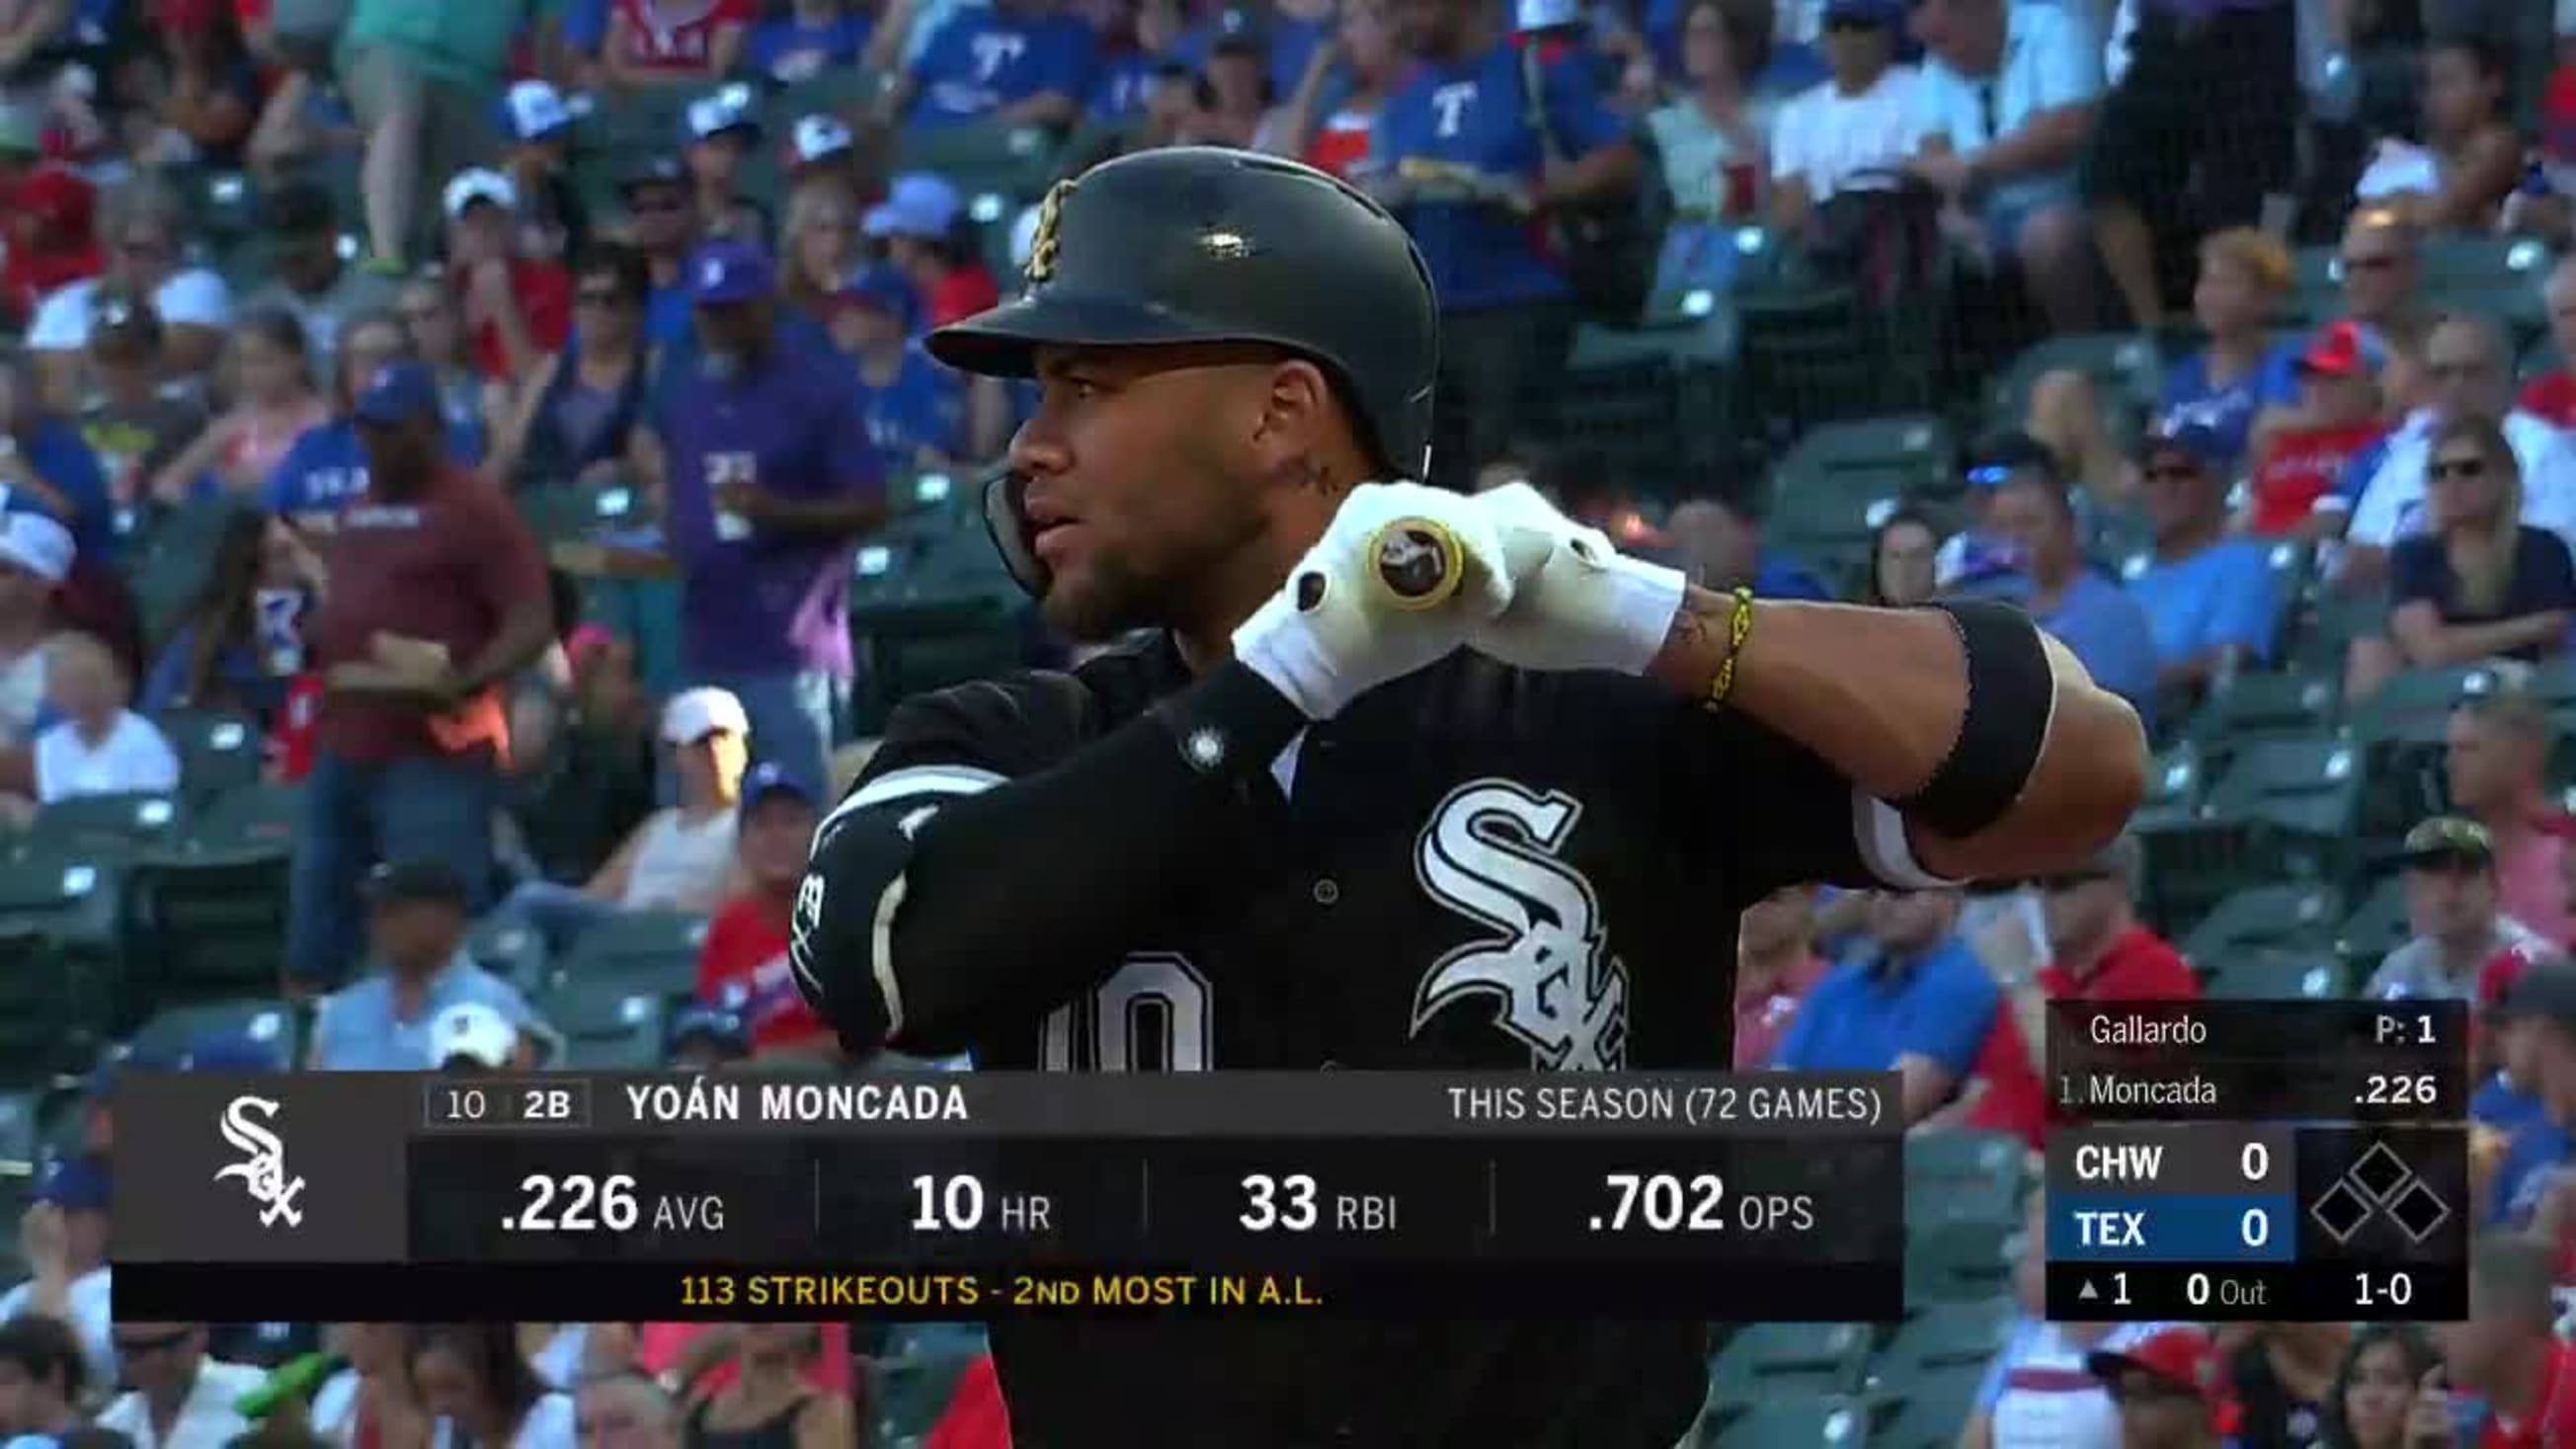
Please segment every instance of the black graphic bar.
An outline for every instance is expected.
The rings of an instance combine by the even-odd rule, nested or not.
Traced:
[[[1724,1321],[1887,1321],[1904,1315],[1902,1263],[1670,1264],[1649,1268],[1581,1264],[1403,1265],[1298,1271],[1146,1264],[973,1273],[858,1264],[823,1271],[810,1265],[750,1266],[728,1263],[118,1264],[112,1308],[120,1319],[223,1322],[251,1302],[272,1319],[331,1321],[987,1321],[1020,1317],[1131,1318],[1150,1316],[1578,1320],[1612,1318]]]
[[[2159,1321],[2388,1321],[2455,1322],[2468,1318],[2466,1270],[2457,1263],[2375,1264],[2361,1261],[2266,1264],[2228,1262],[2106,1264],[2051,1261],[2047,1269],[2047,1316],[2060,1322]]]

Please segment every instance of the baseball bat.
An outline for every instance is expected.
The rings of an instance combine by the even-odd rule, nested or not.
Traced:
[[[1456,595],[1465,582],[1472,561],[1454,532],[1443,523],[1423,516],[1396,519],[1378,529],[1369,544],[1373,575],[1386,603],[1403,610],[1426,610],[1440,606]]]

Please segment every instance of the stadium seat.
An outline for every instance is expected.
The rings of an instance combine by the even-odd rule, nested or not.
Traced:
[[[2023,1221],[2021,1177],[2017,1174],[1986,1177],[1933,1180],[1908,1178],[1906,1210],[1909,1230],[1928,1230],[1932,1225],[1953,1222],[1977,1223],[2009,1228]]]
[[[2005,1294],[2010,1287],[2012,1261],[2021,1250],[2021,1236],[2012,1225],[1988,1220],[1953,1218],[1918,1225],[1909,1221],[1906,1245],[1906,1285],[1909,1308],[1944,1302],[1987,1300]]]
[[[488,919],[475,925],[464,948],[477,964],[510,982],[524,992],[535,990],[547,980],[548,954],[545,939],[534,929],[516,920]]]
[[[2012,1297],[1930,1304],[1911,1314],[1870,1369],[1875,1373],[1898,1369],[1918,1370],[1969,1365],[1981,1370],[2002,1348],[2019,1308]]]
[[[128,1009],[127,880],[121,854],[47,842],[0,857],[0,1081],[42,1084],[57,1072],[79,1069],[110,1038]]]
[[[138,894],[151,948],[147,965],[152,990],[169,1000],[238,996],[274,984],[285,945],[289,864],[300,813],[300,790],[291,785],[254,784],[232,790],[210,802],[177,837],[146,853],[138,862]]]
[[[1867,1325],[1844,1323],[1759,1323],[1740,1326],[1711,1360],[1711,1394],[1727,1400],[1755,1400],[1775,1394],[1816,1394],[1846,1392],[1858,1387],[1863,1366],[1872,1348],[1873,1334]]]
[[[1872,1404],[1856,1396],[1834,1395],[1807,1398],[1779,1397],[1755,1402],[1721,1427],[1710,1441],[1720,1449],[1782,1449],[1793,1444],[1803,1449],[1862,1449],[1872,1443]]]
[[[1897,1367],[1871,1383],[1870,1395],[1892,1400],[1898,1407],[1870,1437],[1874,1449],[1955,1449],[1962,1428],[1976,1408],[1976,1396],[1988,1370],[1984,1361],[1970,1364],[1947,1364],[1932,1368]]]
[[[640,489],[621,480],[594,484],[544,483],[519,490],[514,499],[522,518],[541,543],[549,545],[584,539],[606,529],[636,528],[650,521]]]
[[[695,989],[697,957],[707,930],[706,917],[685,912],[620,910],[607,915],[585,931],[563,958],[550,967],[557,981],[577,983],[614,983],[628,990],[673,998],[688,997]]]
[[[2335,945],[2357,984],[2367,980],[2367,972],[2389,953],[2405,943],[2413,934],[2402,876],[2392,875],[2376,880],[2337,931]]]
[[[564,1039],[563,1068],[597,1070],[649,1070],[662,1063],[667,999],[658,992],[639,991],[624,981],[589,982],[566,978],[534,1003],[541,1015]]]
[[[2480,664],[2449,668],[2411,670],[2398,674],[2351,711],[2349,723],[2356,736],[2367,745],[2441,745],[2451,712],[2465,699],[2491,693],[2505,682],[2496,666]],[[2518,677],[2530,678],[2534,671],[2520,671]]]
[[[199,807],[220,794],[259,782],[264,764],[265,740],[254,719],[222,711],[168,710],[153,719],[181,759],[181,792],[189,807]]]
[[[1025,600],[984,535],[981,523],[925,513],[902,519],[871,536],[854,554],[849,621],[859,653],[867,660],[861,697],[853,703],[861,732],[873,732],[898,698],[1017,668],[1023,655],[1018,614]]]
[[[2250,948],[2283,947],[2312,949],[2330,946],[2344,918],[2341,899],[2333,888],[2309,883],[2253,886],[2229,896],[2176,944],[2184,956],[2197,961],[2209,961]]]
[[[178,796],[167,792],[145,791],[76,796],[41,806],[27,830],[28,836],[52,848],[93,849],[131,852],[168,841],[179,831],[185,814]]]
[[[873,1371],[867,1403],[875,1415],[876,1443],[888,1445],[918,1444],[931,1430],[955,1393],[959,1379],[984,1351],[980,1346],[941,1341],[907,1328],[894,1351],[867,1361]]]
[[[178,1065],[199,1041],[218,1036],[245,1039],[275,1046],[277,1063],[282,1069],[298,1060],[300,1031],[295,1005],[276,998],[244,997],[199,1002],[162,1009],[147,1019],[117,1055],[157,1066]]]
[[[2223,817],[2251,823],[2263,841],[2257,853],[2270,856],[2262,867],[2267,878],[2278,879],[2285,869],[2294,878],[2337,880],[2360,858],[2355,835],[2359,824],[2364,773],[2362,752],[2339,736],[2262,740],[2246,745],[2221,777],[2211,797],[2211,808]]]
[[[2206,785],[2206,774],[2199,750],[2187,740],[2160,753],[2150,762],[2146,793],[2136,814],[2139,820],[2193,819],[2200,807]]]
[[[2209,754],[2221,755],[2248,741],[2285,737],[2318,736],[2334,731],[2340,706],[2340,687],[2335,676],[2286,671],[2237,674],[2222,687],[2214,689],[2192,720],[2186,733]]]
[[[2028,414],[2032,390],[2042,376],[2055,371],[2075,371],[2092,380],[2099,400],[2131,421],[2154,406],[2163,384],[2161,360],[2154,346],[2133,333],[2067,335],[2046,339],[2020,353],[1995,381],[1988,400],[1989,422],[1998,427],[2020,427]]]
[[[1824,425],[1809,431],[1779,464],[1781,474],[1802,477],[1817,474],[1860,473],[1891,476],[1901,481],[1904,494],[1946,496],[1960,491],[1959,446],[1946,422],[1934,416],[1909,414],[1868,418]]]
[[[1042,128],[971,124],[901,131],[897,141],[896,171],[936,171],[950,182],[962,196],[972,197],[987,192],[1023,202],[1037,199],[1055,178],[1058,150],[1056,139]]]
[[[2345,994],[2341,959],[2322,950],[2255,949],[2230,952],[2213,958],[2193,958],[2195,966],[2204,973],[2204,994],[2215,999],[2259,1000],[2332,999]]]
[[[2022,1142],[2011,1134],[1965,1129],[1907,1135],[1903,1146],[1905,1174],[1909,1187],[1936,1186],[1963,1183],[1980,1185],[2005,1184],[2017,1188],[2024,1177],[2026,1150]]]

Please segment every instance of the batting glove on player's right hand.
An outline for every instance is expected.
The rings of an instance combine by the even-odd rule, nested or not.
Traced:
[[[1479,651],[1514,667],[1538,671],[1608,670],[1641,675],[1662,648],[1686,592],[1686,578],[1676,570],[1621,555],[1602,531],[1573,522],[1528,484],[1514,484],[1479,494],[1471,503],[1498,531],[1515,591],[1507,609],[1474,633],[1469,643]]]
[[[1465,496],[1412,483],[1359,485],[1343,501],[1326,533],[1300,561],[1281,590],[1259,608],[1233,635],[1235,656],[1278,689],[1311,720],[1331,719],[1361,692],[1439,661],[1465,643],[1470,631],[1498,616],[1512,599],[1512,584],[1493,523]],[[1457,551],[1454,591],[1408,605],[1383,576],[1380,551],[1388,529],[1411,519],[1426,523]]]

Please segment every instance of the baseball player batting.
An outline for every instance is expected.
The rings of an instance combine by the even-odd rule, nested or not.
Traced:
[[[1725,1070],[1737,911],[1791,882],[1916,888],[1983,875],[2046,876],[2080,863],[2120,828],[2141,792],[2145,750],[2136,718],[2013,607],[1968,601],[1895,612],[1702,591],[1568,520],[1525,487],[1469,498],[1423,487],[1438,327],[1425,265],[1398,223],[1351,188],[1310,168],[1258,154],[1194,147],[1111,160],[1049,198],[1023,296],[930,336],[933,355],[971,373],[1036,379],[1042,397],[984,502],[996,545],[1055,626],[1090,641],[1149,631],[1077,667],[946,689],[899,706],[866,775],[824,822],[794,923],[792,961],[813,1004],[855,1046],[972,1053],[984,1068],[1080,1071],[1275,1069]],[[995,1356],[1022,1449],[1108,1445],[1671,1446],[1694,1420],[1706,1382],[1701,1330],[1675,1323],[1012,1322],[994,1330]]]

